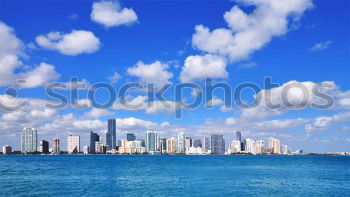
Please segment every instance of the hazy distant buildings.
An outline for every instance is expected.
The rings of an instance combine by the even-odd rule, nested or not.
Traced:
[[[211,153],[214,154],[224,154],[225,152],[225,144],[224,139],[222,134],[211,134],[210,143],[211,141]]]
[[[8,145],[4,145],[2,148],[2,150],[3,154],[7,155],[12,153],[12,147]]]
[[[161,150],[160,150],[162,154],[165,153],[166,153],[167,149],[167,142],[166,138],[160,138],[160,140]]]
[[[96,149],[95,144],[95,143],[100,141],[100,136],[98,134],[91,131],[90,134],[90,148],[89,146],[90,152],[94,153]]]
[[[241,138],[241,132],[240,131],[236,131],[236,140],[240,142],[242,141]]]
[[[230,147],[230,153],[237,153],[241,152],[241,142],[237,140],[232,140]]]
[[[80,151],[80,136],[74,136],[70,134],[67,138],[67,150],[69,154],[74,153],[79,153]]]
[[[106,139],[107,150],[111,150],[116,148],[116,119],[109,119],[108,122],[108,128],[107,132]]]
[[[191,147],[193,146],[193,142],[191,138],[190,137],[186,137],[185,140],[185,151],[186,151]]]
[[[177,142],[178,146],[177,147],[177,152],[180,153],[185,153],[185,136],[184,132],[179,132]]]
[[[25,128],[22,130],[21,137],[21,152],[24,153],[36,152],[37,150],[37,130],[33,128]]]
[[[83,153],[85,154],[89,154],[90,151],[89,146],[83,146]]]
[[[263,154],[265,152],[264,147],[264,141],[262,140],[257,140],[255,144],[256,152],[255,150],[256,154]]]
[[[136,139],[136,138],[135,134],[131,133],[127,133],[127,140],[130,141],[135,141]]]
[[[40,152],[43,153],[49,153],[49,142],[44,140],[43,140],[41,141],[40,142]]]
[[[55,138],[53,139],[52,152],[55,153],[60,153],[60,139],[59,138]]]
[[[167,139],[167,151],[165,151],[169,154],[174,154],[176,151],[176,139],[174,137],[170,137],[172,138]]]
[[[270,139],[269,137],[269,151],[273,154],[281,154],[280,141],[281,140],[277,139],[271,137]]]
[[[193,142],[192,146],[196,148],[201,147],[202,149],[202,143],[200,139],[194,139]]]
[[[205,137],[203,140],[203,152],[206,153],[211,149],[210,146],[210,142],[209,138]]]
[[[146,152],[150,153],[154,153],[156,150],[156,136],[157,136],[156,132],[152,131],[147,131],[146,134]]]

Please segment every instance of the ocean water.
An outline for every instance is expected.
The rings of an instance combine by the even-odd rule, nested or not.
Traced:
[[[318,196],[350,196],[350,157],[328,156],[119,156],[80,156],[0,156],[0,196]]]

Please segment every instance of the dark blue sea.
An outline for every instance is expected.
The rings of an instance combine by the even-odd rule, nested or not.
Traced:
[[[0,196],[142,196],[318,196],[350,196],[350,157],[330,156],[112,156],[80,156],[0,156]]]

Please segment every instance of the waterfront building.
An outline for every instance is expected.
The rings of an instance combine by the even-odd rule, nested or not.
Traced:
[[[4,145],[2,148],[2,150],[3,154],[7,155],[12,153],[12,147],[8,145]]]
[[[189,148],[186,152],[186,154],[203,154],[203,151],[201,147],[195,147],[193,146]]]
[[[162,139],[160,137],[156,137],[156,151],[161,151],[161,143],[160,139]]]
[[[205,137],[203,140],[203,151],[204,153],[208,153],[211,148],[210,147],[210,142],[209,138]]]
[[[189,148],[193,146],[193,142],[191,138],[190,137],[186,137],[185,140],[185,150],[187,151]]]
[[[265,152],[264,147],[264,141],[262,140],[257,140],[255,144],[256,152],[255,150],[256,154],[263,154]]]
[[[192,146],[196,148],[201,147],[202,149],[202,143],[200,139],[194,139],[193,141],[193,145]]]
[[[240,131],[236,131],[236,141],[242,142],[240,141],[242,141],[241,138],[241,132]]]
[[[146,150],[148,153],[155,152],[156,150],[156,136],[157,136],[156,132],[152,131],[147,131],[146,134]]]
[[[177,152],[180,153],[185,153],[185,133],[183,132],[179,132],[178,136],[177,140],[178,138],[177,145]]]
[[[145,147],[142,147],[141,145],[141,141],[133,140],[135,141],[121,140],[121,145],[118,150],[120,154],[143,154],[145,151]]]
[[[174,154],[176,151],[176,139],[173,137],[172,137],[168,139],[167,138],[166,149],[167,147],[166,152],[169,154]]]
[[[248,138],[244,140],[245,144],[245,152],[253,154],[256,154],[255,140],[253,140],[249,138]]]
[[[284,154],[290,154],[290,153],[289,149],[287,145],[282,145],[281,148],[281,153]]]
[[[54,138],[53,141],[52,152],[55,153],[59,153],[60,151],[60,142],[59,138]]]
[[[85,154],[89,154],[90,150],[89,151],[89,146],[83,146],[83,153]]]
[[[80,151],[80,136],[74,136],[70,134],[69,136],[68,134],[67,141],[67,152],[70,154],[75,153],[79,153]]]
[[[161,149],[160,150],[162,154],[166,153],[167,149],[167,142],[166,138],[162,138],[160,139]]]
[[[40,149],[39,149],[41,153],[49,153],[49,142],[44,140],[40,141]]]
[[[237,153],[241,152],[241,142],[237,140],[232,140],[230,147],[230,152],[233,153]]]
[[[107,150],[111,150],[116,148],[116,119],[109,119],[108,122],[108,128],[106,136],[106,140]]]
[[[89,151],[93,153],[94,153],[96,148],[95,147],[95,142],[100,141],[100,136],[96,133],[95,133],[92,131],[90,131],[90,146]]]
[[[24,153],[36,152],[37,150],[37,130],[33,128],[25,128],[22,130],[21,137],[21,152]]]
[[[127,140],[130,141],[135,141],[136,139],[136,138],[135,134],[131,133],[127,133]]]
[[[280,141],[281,140],[277,139],[271,137],[270,139],[269,137],[269,149],[272,154],[281,154]]]
[[[224,154],[225,152],[225,144],[224,139],[222,134],[211,134],[210,142],[211,144],[211,153],[214,154]]]

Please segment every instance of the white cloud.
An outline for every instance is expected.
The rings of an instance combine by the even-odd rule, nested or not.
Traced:
[[[327,49],[333,42],[334,41],[327,41],[323,42],[317,43],[312,47],[309,49],[313,51],[318,51]]]
[[[56,50],[63,54],[68,55],[77,55],[85,53],[90,54],[95,52],[99,50],[101,44],[99,39],[93,33],[89,31],[79,30],[74,30],[70,33],[66,34],[59,32],[51,32],[46,35],[40,35],[36,37],[36,41],[38,45],[46,49]]]
[[[25,83],[21,83],[20,86],[22,88],[31,88],[40,86],[44,86],[50,82],[58,79],[60,76],[55,70],[55,66],[46,63],[42,63],[38,66],[34,70],[19,74],[19,79],[24,80],[25,80]]]
[[[146,113],[151,114],[155,114],[161,112],[174,113],[176,110],[176,102],[170,101],[153,101],[149,103],[146,109]]]
[[[0,86],[6,86],[13,85],[17,84],[17,79],[26,80],[26,83],[21,83],[20,86],[22,88],[31,88],[46,85],[48,82],[59,79],[59,74],[55,70],[55,66],[44,63],[41,63],[38,67],[34,68],[25,65],[20,61],[20,57],[25,55],[23,51],[24,46],[22,41],[16,37],[13,29],[0,21]],[[29,68],[29,71],[23,72],[16,75],[15,70],[25,67]]]
[[[328,129],[330,126],[346,122],[350,122],[350,112],[341,112],[341,113],[331,116],[322,116],[315,118],[313,122],[312,123],[305,126],[305,130],[310,132],[313,131],[322,131]]]
[[[222,103],[224,102],[220,99],[214,96],[211,100],[207,101],[206,106],[207,107],[212,107],[220,105],[224,104]]]
[[[100,1],[102,2],[97,2],[93,3],[92,7],[92,11],[90,16],[93,21],[97,23],[101,24],[107,27],[110,27],[122,25],[129,25],[133,23],[137,22],[138,18],[136,14],[132,8],[121,8],[121,7],[118,1]]]
[[[168,67],[169,66],[158,61],[157,61],[151,64],[145,64],[141,61],[139,61],[136,65],[127,69],[127,72],[129,75],[138,77],[142,83],[149,84],[154,84],[156,88],[157,87],[160,87],[165,84],[170,84],[170,80],[173,76],[172,72],[167,71]]]
[[[149,121],[139,119],[132,117],[128,117],[130,118],[122,118],[124,119],[118,118],[116,120],[116,124],[119,129],[147,129],[156,127],[157,124]]]
[[[96,119],[107,116],[111,116],[115,114],[114,113],[106,109],[97,108],[93,108],[88,112],[84,113],[83,117],[90,118],[94,118]]]
[[[201,50],[211,53],[219,54],[229,57],[230,61],[234,62],[248,58],[253,52],[260,49],[272,40],[272,37],[281,36],[287,33],[290,20],[296,22],[306,10],[312,7],[312,0],[287,0],[283,1],[275,0],[250,0],[248,1],[236,0],[243,5],[251,6],[255,6],[255,8],[251,13],[247,14],[237,6],[232,7],[232,9],[224,14],[224,18],[230,28],[228,29],[219,28],[212,31],[202,25],[197,25],[195,28],[196,32],[193,36],[192,41],[193,46]]]
[[[200,56],[190,56],[186,58],[184,65],[180,74],[180,80],[183,82],[188,82],[196,80],[207,77],[210,78],[226,78],[228,77],[228,73],[226,72],[226,68],[227,64],[226,59],[220,56],[211,55],[207,54],[208,55]]]
[[[118,82],[122,77],[119,73],[116,72],[113,74],[114,75],[107,78],[111,81],[110,82],[114,84]]]

